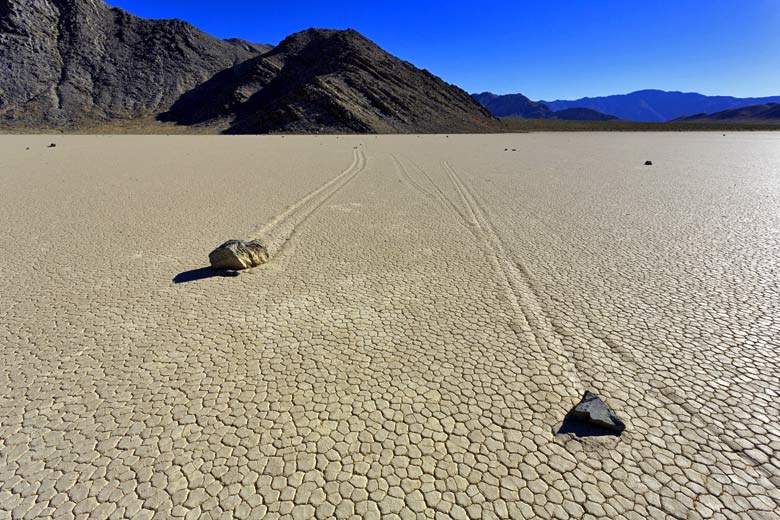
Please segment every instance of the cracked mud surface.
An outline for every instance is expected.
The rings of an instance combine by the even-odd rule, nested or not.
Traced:
[[[0,518],[665,518],[774,519],[780,506],[780,359],[780,297],[777,268],[780,238],[780,137],[770,133],[704,134],[541,134],[482,136],[224,137],[0,137],[0,173],[4,236],[0,249]],[[234,278],[206,276],[175,284],[176,275],[205,267],[209,250],[229,238],[264,238],[274,255],[270,263]],[[579,438],[554,433],[586,388],[596,391],[627,424],[622,437]]]

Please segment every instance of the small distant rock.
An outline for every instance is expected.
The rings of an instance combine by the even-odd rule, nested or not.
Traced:
[[[54,143],[50,143],[52,144],[49,144],[48,148],[56,148],[57,145]]]
[[[269,261],[269,254],[265,245],[260,240],[255,240],[247,242],[239,240],[230,240],[221,245],[209,254],[209,258],[212,268],[227,270],[225,274],[232,276],[228,271],[237,271],[261,265]]]
[[[648,160],[646,161],[645,161],[644,165],[649,166],[653,165],[653,162],[649,160]]]

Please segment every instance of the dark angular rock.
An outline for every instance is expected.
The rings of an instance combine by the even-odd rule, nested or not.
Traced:
[[[587,390],[581,400],[567,415],[561,428],[558,433],[574,433],[579,436],[621,435],[625,428],[625,424],[608,406],[599,396]]]
[[[652,161],[648,160],[644,163],[646,166],[650,166],[653,165]]]

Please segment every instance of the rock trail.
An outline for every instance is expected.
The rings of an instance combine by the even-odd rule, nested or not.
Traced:
[[[448,162],[442,161],[441,165],[455,186],[470,218],[468,223],[473,225],[486,246],[486,253],[505,291],[505,295],[517,318],[516,329],[519,333],[532,335],[531,344],[536,345],[538,353],[550,359],[549,368],[552,373],[566,381],[564,394],[571,394],[575,396],[584,389],[576,374],[576,369],[564,352],[563,347],[542,305],[537,298],[530,284],[527,271],[519,267],[519,263],[513,260],[486,211],[484,204],[480,203],[477,197]]]
[[[287,243],[306,220],[324,204],[352,181],[356,177],[365,170],[367,161],[365,153],[362,149],[355,149],[353,153],[353,158],[351,163],[346,169],[324,184],[309,193],[291,205],[283,212],[251,236],[252,239],[258,239],[264,242],[268,248],[271,259],[282,252]]]

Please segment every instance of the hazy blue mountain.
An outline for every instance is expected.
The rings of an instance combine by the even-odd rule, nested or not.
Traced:
[[[498,95],[490,92],[484,92],[477,94],[472,94],[473,98],[497,117],[515,117],[527,119],[550,119],[573,120],[606,121],[618,119],[617,117],[599,112],[588,108],[572,108],[559,111],[554,111],[542,102],[535,102],[521,94]]]
[[[567,120],[590,121],[607,121],[618,120],[619,118],[615,116],[603,113],[587,108],[569,108],[552,112],[552,119]]]
[[[780,102],[780,96],[760,98],[738,98],[727,96],[707,96],[696,93],[670,92],[658,90],[642,90],[627,94],[569,100],[541,101],[553,111],[571,108],[589,108],[604,113],[612,114],[621,119],[646,122],[662,122],[694,114],[711,113],[754,105]]]
[[[698,114],[677,119],[677,121],[688,122],[719,122],[752,123],[780,124],[780,104],[776,103],[755,105],[722,111],[711,114]]]

